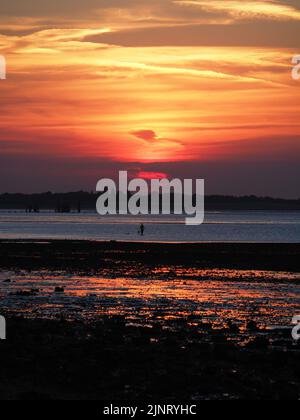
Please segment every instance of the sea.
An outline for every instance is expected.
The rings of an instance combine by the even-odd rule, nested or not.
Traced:
[[[61,214],[45,211],[38,213],[27,213],[15,210],[0,210],[0,239],[60,239],[105,241],[152,242],[188,243],[195,242],[239,242],[272,243],[300,243],[300,211],[226,211],[206,212],[204,225],[196,226],[186,226],[184,217],[175,215],[165,216],[100,216],[95,212],[88,212]],[[145,226],[144,236],[140,235],[140,224]]]

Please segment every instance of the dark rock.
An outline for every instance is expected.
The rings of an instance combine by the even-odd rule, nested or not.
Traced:
[[[23,297],[30,297],[35,296],[39,293],[39,289],[32,289],[30,290],[24,290],[18,291],[15,293],[13,293],[13,295]]]
[[[252,320],[248,322],[247,325],[247,330],[252,332],[259,331],[259,328],[256,322]]]
[[[239,334],[240,332],[240,330],[238,326],[231,321],[228,321],[228,328],[230,332],[231,333],[235,334]]]

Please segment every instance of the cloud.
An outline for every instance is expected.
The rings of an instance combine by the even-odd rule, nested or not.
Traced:
[[[235,46],[252,47],[256,46],[263,47],[294,48],[300,47],[300,37],[295,35],[300,33],[300,23],[297,21],[261,21],[254,22],[232,22],[225,25],[213,23],[209,24],[196,24],[190,23],[187,25],[176,26],[176,25],[156,28],[155,31],[151,28],[140,28],[122,29],[94,36],[89,36],[85,39],[90,42],[99,42],[123,46],[145,47],[156,46],[176,46],[180,47],[193,46]]]
[[[81,0],[26,0],[0,0],[0,4],[1,14],[4,16],[23,16],[21,17],[29,16],[31,17],[68,15],[72,16],[88,12],[89,11],[97,9],[99,7],[99,3],[103,5],[103,1],[95,0],[85,0],[84,2]],[[110,4],[115,2],[110,0]]]
[[[90,36],[95,36],[109,31],[108,27],[100,29],[51,29],[43,30],[20,36],[16,36],[0,35],[0,49],[2,43],[2,48],[9,52],[13,51],[15,53],[40,54],[51,54],[64,51],[74,51],[78,53],[81,50],[85,51],[98,49],[107,47],[107,45],[82,42],[85,37]]]
[[[198,7],[208,11],[225,13],[235,19],[240,19],[244,20],[253,19],[262,19],[267,20],[271,19],[280,20],[300,20],[300,11],[293,6],[284,4],[281,2],[268,0],[266,1],[251,1],[245,0],[241,1],[233,0],[208,0],[176,0],[175,3],[185,6]]]
[[[34,19],[49,19],[54,18],[60,21],[73,21],[77,19],[99,22],[114,20],[114,22],[140,22],[145,23],[150,22],[175,22],[179,23],[202,19],[215,20],[224,18],[224,13],[233,18],[239,18],[290,19],[299,19],[300,12],[297,8],[297,1],[271,1],[265,0],[257,1],[241,0],[243,1],[225,0],[221,1],[215,0],[154,0],[150,2],[146,0],[75,0],[0,0],[1,15],[7,18],[18,17]]]
[[[159,138],[157,137],[156,133],[152,130],[138,130],[136,131],[132,131],[131,134],[138,138],[139,138],[148,142],[149,141],[151,142]]]
[[[29,0],[0,0],[0,30],[1,34],[22,36],[37,33],[43,33],[46,37],[48,30],[81,30],[91,30],[86,35],[86,41],[93,43],[99,43],[126,46],[203,46],[220,45],[296,47],[300,45],[299,36],[300,9],[296,8],[297,1],[276,2],[272,1],[217,1],[213,0],[205,1],[192,1],[154,0],[150,2],[145,0],[88,0],[84,2],[80,0]],[[70,41],[70,48],[77,48],[78,42],[72,46]],[[101,30],[106,27],[110,32]],[[85,48],[93,48],[87,44]]]
[[[152,130],[134,130],[130,134],[139,139],[143,141],[144,145],[144,149],[140,155],[141,157],[141,161],[158,161],[169,160],[175,157],[179,153],[181,153],[185,148],[181,141],[160,137]]]
[[[0,29],[10,33],[24,32],[26,28],[35,30],[39,28],[49,29],[58,27],[63,28],[75,27],[80,28],[85,27],[96,28],[107,24],[115,29],[139,27],[156,27],[162,25],[187,24],[192,21],[201,22],[213,20],[216,18],[215,13],[200,10],[196,13],[188,8],[183,8],[179,5],[175,4],[172,0],[153,0],[150,2],[147,0],[84,0],[25,0],[0,0],[0,8],[1,12],[0,21]]]

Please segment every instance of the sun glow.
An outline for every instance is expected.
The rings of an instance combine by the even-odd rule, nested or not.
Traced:
[[[299,116],[300,105],[299,87],[291,76],[291,59],[295,54],[295,49],[289,46],[293,39],[286,36],[286,46],[277,46],[277,25],[286,30],[300,18],[300,10],[281,2],[257,1],[173,1],[159,2],[150,5],[142,0],[138,4],[117,10],[109,5],[95,12],[96,19],[91,19],[92,13],[81,16],[78,11],[71,17],[66,15],[56,18],[57,24],[43,23],[43,16],[0,19],[0,54],[6,57],[8,68],[8,79],[1,84],[0,121],[0,136],[1,154],[19,158],[37,156],[90,160],[145,164],[164,162],[211,162],[244,159],[255,156],[265,159],[274,159],[274,152],[281,156],[283,138],[288,146],[287,151],[295,156],[300,133]],[[255,35],[262,19],[267,19],[270,30],[266,44]],[[234,37],[235,21],[238,21],[240,38]]]

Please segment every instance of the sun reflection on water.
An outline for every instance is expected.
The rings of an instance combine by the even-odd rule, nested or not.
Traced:
[[[17,273],[5,272],[0,273],[0,288],[1,308],[7,312],[32,317],[60,318],[94,320],[104,315],[124,316],[127,322],[147,324],[155,320],[163,323],[183,319],[191,325],[198,325],[204,322],[209,322],[216,325],[224,324],[231,320],[242,326],[251,318],[265,327],[290,325],[291,316],[298,311],[300,292],[299,274],[257,271],[225,270],[192,270],[180,269],[171,272],[166,266],[155,271],[154,278],[110,278],[69,275],[59,272],[21,272]],[[63,287],[63,292],[54,289]]]

